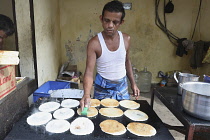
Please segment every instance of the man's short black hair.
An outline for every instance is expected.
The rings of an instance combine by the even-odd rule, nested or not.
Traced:
[[[15,31],[15,28],[12,20],[8,17],[4,15],[0,14],[0,30],[3,30],[7,36],[8,36],[12,35]]]
[[[121,21],[124,19],[125,15],[125,11],[123,5],[123,3],[119,1],[113,0],[115,1],[108,2],[104,7],[102,13],[102,18],[104,16],[104,12],[106,11],[113,12],[121,12],[122,14]]]

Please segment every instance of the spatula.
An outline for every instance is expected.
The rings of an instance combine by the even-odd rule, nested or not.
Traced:
[[[88,107],[84,107],[82,113],[81,111],[81,116],[87,117],[87,115]]]

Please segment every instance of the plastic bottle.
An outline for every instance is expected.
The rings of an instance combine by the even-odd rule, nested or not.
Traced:
[[[138,84],[139,84],[138,87],[139,87],[141,92],[150,92],[151,88],[151,84],[152,76],[151,72],[147,71],[147,67],[144,67],[144,70],[139,72],[139,76],[138,79],[139,77]]]
[[[139,78],[139,73],[135,66],[133,65],[132,64],[132,69],[135,82],[136,82],[137,86],[140,84],[138,84]],[[131,86],[130,83],[129,79],[128,81],[128,92],[131,93],[133,92],[130,86]]]
[[[138,83],[139,76],[139,72],[138,71],[134,66],[133,68],[133,74],[135,82]]]

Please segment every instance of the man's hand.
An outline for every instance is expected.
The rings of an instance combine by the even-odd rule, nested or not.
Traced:
[[[83,95],[82,99],[80,101],[80,106],[82,111],[84,107],[88,107],[89,109],[91,99],[90,96],[91,95]]]
[[[136,84],[132,86],[131,87],[131,88],[133,92],[133,97],[135,97],[136,101],[138,99],[140,95],[140,91],[138,87],[137,88]]]

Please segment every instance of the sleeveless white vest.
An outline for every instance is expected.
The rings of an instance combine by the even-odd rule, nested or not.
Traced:
[[[123,36],[121,32],[119,30],[118,32],[120,39],[119,48],[115,51],[110,51],[107,47],[105,43],[104,39],[101,32],[99,33],[98,34],[99,41],[102,49],[102,53],[100,57],[96,60],[97,70],[98,73],[104,78],[110,80],[118,80],[126,76],[126,70],[125,66],[126,56],[126,50],[125,48]]]

